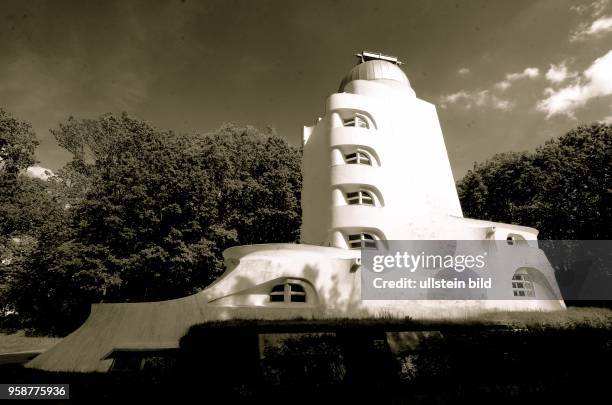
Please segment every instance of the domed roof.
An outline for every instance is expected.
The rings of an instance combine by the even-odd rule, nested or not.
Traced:
[[[406,75],[397,64],[388,61],[377,59],[373,59],[360,63],[351,69],[343,79],[340,85],[340,91],[343,91],[345,85],[354,80],[389,80],[398,82],[406,85],[410,87],[410,83]]]

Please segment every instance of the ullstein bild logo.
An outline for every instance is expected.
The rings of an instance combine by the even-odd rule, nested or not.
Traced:
[[[582,300],[612,300],[612,276],[608,270],[612,267],[612,241],[515,241],[469,240],[469,241],[378,241],[376,249],[362,249],[362,300],[438,300],[442,299],[463,300],[559,300],[563,299]]]
[[[487,288],[491,288],[492,284],[491,278],[470,278],[467,280],[462,280],[455,278],[451,280],[441,279],[436,279],[432,277],[429,277],[424,280],[417,280],[410,278],[403,277],[402,279],[389,281],[382,278],[375,278],[373,281],[373,287],[378,289],[393,288],[406,288],[415,289],[419,288],[424,289],[464,289],[468,288],[472,289]]]

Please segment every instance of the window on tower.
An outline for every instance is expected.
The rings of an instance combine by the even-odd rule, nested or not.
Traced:
[[[348,192],[346,195],[348,205],[370,205],[375,206],[374,199],[371,193],[367,191],[360,190],[355,192]]]
[[[355,114],[357,115],[355,115],[343,120],[343,125],[346,127],[357,127],[369,129],[371,127],[370,126],[367,119],[363,116]]]
[[[348,164],[355,164],[372,165],[372,160],[370,156],[366,153],[362,151],[358,150],[357,152],[351,153],[345,155],[345,162]]]
[[[352,249],[359,249],[363,248],[370,249],[375,249],[377,246],[376,242],[376,238],[371,234],[367,233],[361,233],[357,234],[352,234],[348,236],[349,246]]]

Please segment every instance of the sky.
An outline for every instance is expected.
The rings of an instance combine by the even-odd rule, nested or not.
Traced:
[[[502,152],[530,150],[580,124],[601,121],[612,123],[612,0],[582,1],[557,0],[365,1],[275,0],[67,1],[3,0],[0,9],[0,106],[18,118],[31,123],[41,143],[36,152],[40,166],[56,171],[71,157],[57,145],[49,131],[71,116],[91,119],[108,112],[126,112],[157,127],[182,132],[208,133],[229,122],[276,128],[277,133],[296,145],[300,142],[302,125],[312,125],[324,112],[324,102],[356,62],[354,54],[364,49],[398,56],[417,96],[436,105],[455,178],[459,179],[474,165]]]

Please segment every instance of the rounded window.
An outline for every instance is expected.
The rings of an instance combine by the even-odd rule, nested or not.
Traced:
[[[363,248],[370,249],[377,249],[377,238],[373,235],[369,233],[365,233],[352,234],[348,235],[349,248],[354,249],[359,249]]]
[[[370,192],[362,190],[358,190],[360,191],[346,193],[346,197],[348,205],[368,205],[375,206],[375,201],[373,196]]]
[[[278,284],[273,287],[270,292],[270,302],[298,303],[306,303],[306,293],[305,288],[300,284],[287,282],[282,284]]]
[[[348,127],[357,127],[362,128],[369,129],[370,127],[368,120],[363,116],[359,114],[356,114],[348,118],[344,119],[343,120],[343,126]]]
[[[359,150],[358,151],[351,153],[346,154],[345,156],[345,160],[346,164],[353,164],[372,165],[372,159],[370,155],[363,151]]]
[[[519,270],[513,275],[512,279],[512,283],[513,295],[516,297],[535,297],[535,291],[533,283],[527,271],[523,270]]]

